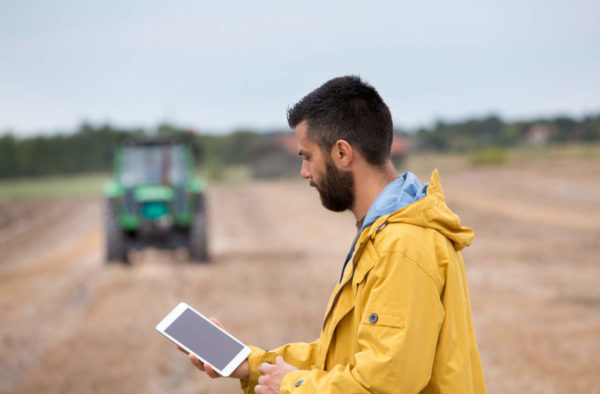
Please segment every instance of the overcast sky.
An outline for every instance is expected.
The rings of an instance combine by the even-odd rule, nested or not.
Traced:
[[[510,119],[559,114],[579,115],[600,111],[600,1],[556,1],[548,0],[367,2],[363,1],[268,2],[136,1],[18,1],[0,0],[0,133],[11,130],[19,135],[72,130],[82,121],[110,122],[116,125],[151,127],[164,120],[206,131],[223,132],[235,127],[273,128],[286,126],[285,109],[329,78],[354,73],[375,86],[390,107],[397,126],[413,128],[440,119],[452,120],[495,113]]]

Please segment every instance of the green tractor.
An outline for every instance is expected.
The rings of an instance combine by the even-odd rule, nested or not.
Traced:
[[[188,248],[191,260],[197,262],[207,262],[209,258],[207,240],[207,218],[205,196],[205,181],[194,174],[194,162],[197,150],[173,138],[151,138],[147,137],[129,140],[115,151],[114,162],[114,179],[105,185],[106,206],[105,215],[106,256],[107,262],[129,263],[128,251],[150,246],[163,249]]]

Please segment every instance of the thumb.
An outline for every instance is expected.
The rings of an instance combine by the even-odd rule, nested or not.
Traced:
[[[279,365],[283,365],[287,364],[284,360],[282,356],[277,356],[275,360],[276,364]]]
[[[209,320],[219,327],[223,329],[224,329],[224,327],[222,323],[215,317],[210,317]]]

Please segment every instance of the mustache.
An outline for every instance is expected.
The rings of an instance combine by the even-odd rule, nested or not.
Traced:
[[[311,180],[309,184],[310,184],[311,188],[312,187],[318,188],[316,183],[315,183]]]

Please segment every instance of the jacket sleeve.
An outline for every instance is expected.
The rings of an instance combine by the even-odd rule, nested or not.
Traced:
[[[249,379],[240,381],[243,393],[254,394],[254,388],[258,382],[259,373],[258,368],[261,363],[275,363],[276,356],[282,356],[286,362],[300,369],[308,370],[312,368],[316,358],[318,344],[318,340],[310,343],[295,343],[287,344],[271,351],[266,351],[254,346],[249,346],[252,351],[248,358],[249,366]]]
[[[281,393],[320,393],[343,394],[356,393],[418,393],[427,385],[430,379],[439,333],[444,317],[444,311],[440,300],[439,289],[434,280],[415,262],[396,252],[381,255],[377,264],[359,286],[364,286],[363,300],[355,300],[363,306],[357,331],[358,349],[354,355],[355,365],[337,365],[329,371],[315,369],[290,372],[285,376],[281,386]]]

